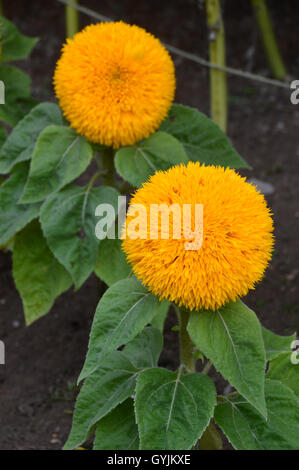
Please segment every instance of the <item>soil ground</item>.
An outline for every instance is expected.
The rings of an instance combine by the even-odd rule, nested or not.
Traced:
[[[70,291],[58,298],[50,313],[29,327],[25,327],[21,302],[12,278],[10,253],[0,253],[0,338],[6,345],[6,366],[0,366],[0,449],[60,449],[65,441],[71,426],[71,414],[76,393],[75,383],[85,357],[90,327],[100,290],[105,290],[93,276],[77,293]],[[229,75],[229,123],[228,134],[237,149],[254,169],[242,173],[272,184],[275,192],[266,198],[274,213],[276,244],[273,260],[264,280],[244,301],[255,310],[263,325],[280,334],[289,334],[299,327],[298,259],[299,199],[298,169],[299,143],[298,137],[299,107],[291,104],[288,91]],[[207,58],[208,41],[202,2],[193,0],[138,0],[108,1],[85,0],[81,3],[113,19],[121,19],[144,27],[166,42]],[[41,1],[4,0],[6,16],[15,22],[24,34],[38,36],[40,40],[29,60],[22,62],[21,67],[31,76],[33,93],[38,100],[54,100],[51,82],[53,71],[64,37],[63,7],[55,0],[47,2]],[[227,0],[223,3],[227,38],[227,61],[231,66],[268,76],[270,75],[249,2]],[[289,73],[295,78],[299,76],[299,60],[297,38],[299,15],[299,5],[292,0],[281,2],[269,1],[275,30]],[[197,107],[204,113],[209,114],[209,81],[208,70],[187,60],[174,56],[177,73],[177,102]],[[177,335],[169,330],[176,319],[170,314],[165,331],[165,346],[160,365],[175,369],[177,362]],[[223,392],[225,383],[214,373],[219,392]],[[80,21],[83,26],[93,21],[83,14]]]

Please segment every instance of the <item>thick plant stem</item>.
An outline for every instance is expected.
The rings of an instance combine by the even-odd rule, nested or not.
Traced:
[[[0,16],[4,16],[3,5],[3,0],[0,0]]]
[[[277,44],[272,25],[268,9],[265,0],[251,0],[252,6],[254,10],[255,15],[260,31],[264,48],[273,76],[277,79],[281,80],[287,75],[287,71],[284,64]]]
[[[180,351],[181,363],[184,367],[186,372],[195,372],[195,361],[193,353],[193,344],[188,333],[187,328],[190,313],[186,311],[177,307],[176,306],[176,311],[178,316],[180,329]]]
[[[221,13],[220,0],[206,0],[206,8],[207,22],[209,29],[209,57],[211,63],[221,66],[225,66],[226,62],[225,57],[225,40],[224,27]],[[226,71],[210,68],[210,100],[211,114],[212,118],[224,132],[226,132],[227,124],[227,86]]]
[[[115,186],[114,171],[114,151],[112,148],[108,147],[107,148],[101,149],[100,155],[101,153],[102,165],[104,171],[105,169],[105,173],[102,179],[104,184],[110,186]]]
[[[65,9],[67,10],[65,11],[66,17],[66,34],[67,38],[72,38],[79,30],[79,12],[74,8],[67,5],[66,5]],[[73,3],[78,4],[78,0],[72,0]]]

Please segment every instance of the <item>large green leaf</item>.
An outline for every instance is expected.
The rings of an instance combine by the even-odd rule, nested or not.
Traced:
[[[152,319],[151,324],[152,326],[156,328],[162,333],[163,333],[165,321],[169,310],[170,304],[169,302],[165,300],[165,301],[162,302],[161,307],[158,314]]]
[[[92,156],[92,148],[85,138],[80,136],[73,130],[65,126],[50,125],[43,130],[38,138],[32,158],[28,180],[22,197],[21,202],[31,203],[41,201],[54,192],[58,190],[82,174],[90,163]]]
[[[38,137],[41,131],[50,124],[63,125],[62,115],[60,109],[56,104],[50,103],[42,103],[31,110],[30,113],[20,120],[7,139],[0,152],[0,173],[8,173],[15,164],[21,161],[27,160],[31,158]]]
[[[0,120],[5,122],[11,126],[15,126],[20,119],[24,117],[36,103],[31,97],[30,89],[31,81],[29,77],[22,71],[14,67],[0,65],[0,80],[4,83],[5,89],[5,104],[0,104]]]
[[[95,234],[95,227],[96,223],[95,210],[98,205],[102,203],[110,203],[117,211],[118,193],[114,188],[105,186],[93,188],[70,185],[60,191],[49,196],[43,205],[41,211],[41,223],[44,234],[51,249],[57,258],[71,275],[76,287],[79,288],[91,273],[94,269],[97,261],[99,241]]]
[[[183,145],[187,153],[190,160],[212,165],[220,165],[224,167],[239,168],[250,168],[240,155],[236,151],[233,147],[230,141],[217,124],[196,109],[176,104],[171,107],[168,118],[161,125],[160,130],[168,132],[178,139]]]
[[[268,378],[278,380],[287,386],[296,394],[299,400],[299,353],[289,351],[288,353],[284,353],[270,362],[269,369],[267,375]]]
[[[2,246],[8,242],[14,235],[22,229],[32,220],[38,216],[40,208],[40,204],[23,205],[17,203],[23,191],[26,181],[28,173],[28,165],[22,162],[15,170],[10,177],[0,187],[0,246]]]
[[[113,351],[107,355],[98,368],[86,379],[76,402],[73,424],[70,436],[65,448],[72,448],[78,446],[85,440],[90,429],[99,421],[101,426],[103,417],[130,396],[134,393],[137,375],[146,367],[156,366],[162,347],[162,338],[160,332],[150,327],[147,328],[130,342],[122,352],[118,351]],[[113,436],[107,434],[107,443]]]
[[[111,239],[106,238],[100,242],[99,249],[97,264],[95,268],[95,272],[98,277],[102,280],[109,286],[120,280],[124,279],[130,276],[132,272],[132,268],[127,262],[126,257],[121,247],[121,241],[119,238]]]
[[[152,175],[158,170],[166,170],[172,166],[182,163],[187,163],[188,159],[183,147],[179,141],[169,134],[165,132],[157,132],[134,146],[121,148],[115,155],[115,167],[120,176],[134,186],[139,187]]]
[[[267,413],[264,395],[264,380],[266,364],[265,350],[261,330],[261,326],[254,312],[239,301],[232,302],[215,311],[192,312],[188,327],[188,331],[194,343],[205,356],[212,361],[216,369],[265,417]]]
[[[287,352],[291,353],[291,343],[296,339],[296,334],[289,336],[280,336],[275,334],[266,328],[262,327],[262,332],[265,346],[266,354],[266,359],[270,361],[272,360],[281,354]]]
[[[160,304],[157,298],[153,295],[137,280],[131,279],[122,280],[112,285],[105,293],[98,304],[92,326],[87,356],[84,366],[79,378],[81,380],[86,377],[99,367],[104,356],[110,352],[133,339],[152,319],[159,312]]]
[[[241,396],[233,397],[222,397],[226,401],[217,405],[215,412],[215,421],[222,429],[236,450],[299,450],[299,444],[298,438],[299,434],[299,401],[295,394],[287,387],[278,381],[270,380],[266,380],[265,385],[265,391],[268,413],[268,419],[264,420],[256,410]]]
[[[154,367],[157,365],[163,346],[163,337],[161,333],[158,329],[151,327],[146,327],[142,332],[137,335],[134,339],[127,344],[123,350],[123,353],[129,358],[136,368],[140,369],[150,367]]]
[[[208,376],[198,373],[181,376],[181,368],[176,372],[172,372],[165,369],[154,368],[146,370],[140,374],[137,380],[135,406],[140,439],[140,446],[142,450],[148,449],[155,450],[189,450],[200,437],[211,419],[216,401],[216,391],[213,383]]]
[[[71,284],[71,279],[63,267],[54,257],[49,249],[41,231],[38,221],[33,221],[23,230],[16,236],[13,249],[13,274],[16,285],[22,299],[25,313],[26,324],[29,324],[48,312],[52,306],[57,296],[69,288]]]
[[[64,448],[69,449],[75,448],[86,440],[89,430],[102,418],[114,408],[128,398],[134,393],[136,378],[138,371],[121,351],[113,351],[110,355],[106,357],[105,362],[92,374],[87,378],[82,387],[78,396],[75,407],[72,429]]]
[[[38,40],[37,38],[30,38],[21,34],[18,30],[15,25],[3,17],[0,17],[0,39],[1,53],[0,60],[3,62],[14,61],[27,58]]]
[[[139,450],[139,438],[137,425],[135,421],[134,404],[133,400],[129,398],[113,410],[101,420],[97,428],[94,443],[94,450]]]

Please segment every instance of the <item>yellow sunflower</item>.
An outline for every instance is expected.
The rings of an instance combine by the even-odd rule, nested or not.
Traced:
[[[233,170],[220,167],[202,165],[190,161],[187,166],[176,166],[165,172],[158,172],[136,192],[131,201],[127,215],[122,245],[135,274],[160,300],[166,299],[189,309],[217,309],[229,301],[245,295],[262,277],[270,259],[273,246],[273,222],[264,198],[255,188]],[[186,242],[192,242],[193,237],[183,229],[183,225],[170,210],[169,225],[169,239],[164,239],[167,232],[161,216],[157,219],[151,218],[152,204],[178,205],[183,213],[185,204],[190,204],[191,224],[190,229],[196,232],[195,210],[197,204],[202,205],[202,223],[202,245],[198,244],[195,249],[186,249]],[[158,236],[151,238],[158,226]],[[153,227],[154,220],[159,223]],[[147,212],[142,211],[143,206]]]
[[[62,50],[62,54],[57,64],[54,76],[55,91],[64,114],[73,128],[93,142],[115,147],[131,145],[154,132],[166,116],[173,100],[175,89],[175,75],[174,66],[169,54],[157,38],[139,27],[119,22],[92,24],[67,41]]]

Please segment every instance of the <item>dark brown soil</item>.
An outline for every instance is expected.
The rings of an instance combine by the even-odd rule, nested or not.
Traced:
[[[85,356],[90,327],[96,303],[103,288],[94,276],[76,293],[69,291],[57,300],[51,312],[28,328],[24,326],[22,305],[12,279],[10,253],[0,253],[0,338],[6,345],[6,366],[0,366],[0,449],[61,449],[71,427],[71,412],[76,391],[75,383]],[[299,192],[298,175],[299,139],[299,106],[291,105],[288,91],[229,76],[230,111],[228,133],[237,149],[254,169],[243,173],[272,184],[275,190],[268,198],[275,220],[276,245],[274,258],[263,282],[244,300],[254,309],[265,326],[280,334],[287,334],[298,328],[299,320],[298,267]],[[203,7],[198,9],[196,0],[148,0],[144,1],[130,0],[83,0],[85,5],[107,16],[143,26],[166,42],[204,57],[207,56],[207,35]],[[39,36],[40,40],[30,59],[20,65],[32,78],[34,96],[39,100],[54,99],[51,83],[52,72],[64,37],[63,7],[56,1],[4,0],[7,17],[16,23],[24,34]],[[250,2],[225,0],[225,13],[228,63],[232,66],[270,76],[250,7]],[[269,1],[278,40],[290,74],[298,78],[299,60],[297,38],[299,15],[299,5],[292,0],[281,2]],[[175,56],[177,75],[177,92],[176,101],[199,108],[202,112],[209,113],[209,85],[207,69]],[[177,336],[169,330],[176,320],[171,316],[167,323],[165,350],[161,359],[162,366],[174,368],[177,362]],[[93,21],[82,14],[81,19],[82,26]],[[225,383],[217,377],[217,386],[222,393]]]

